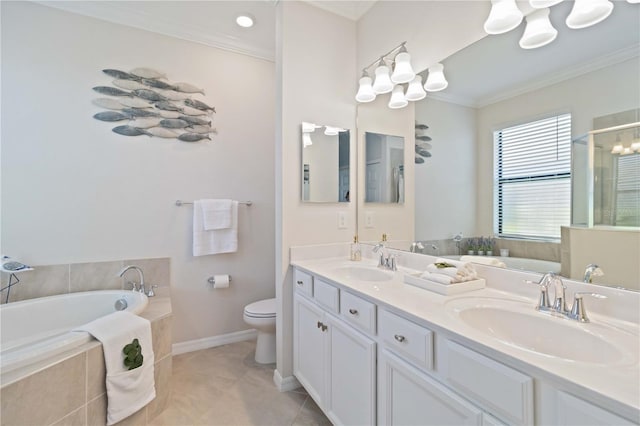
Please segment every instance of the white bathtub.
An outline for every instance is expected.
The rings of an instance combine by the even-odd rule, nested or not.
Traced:
[[[72,332],[69,330],[116,311],[115,304],[119,299],[124,299],[128,306],[126,310],[136,314],[142,313],[148,303],[148,297],[141,293],[123,290],[106,290],[102,291],[79,292],[40,298],[0,305],[0,372],[4,373],[56,355],[91,341],[92,337],[87,332]]]

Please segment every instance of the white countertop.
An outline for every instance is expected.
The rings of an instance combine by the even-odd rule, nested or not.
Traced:
[[[626,349],[633,354],[631,359],[616,365],[609,365],[571,361],[538,353],[510,345],[475,329],[461,321],[446,306],[447,302],[469,296],[508,299],[530,304],[532,311],[536,305],[537,288],[526,288],[525,294],[500,290],[502,286],[493,279],[482,274],[482,268],[477,268],[481,277],[487,278],[487,288],[452,296],[445,296],[403,283],[404,273],[417,271],[400,267],[391,281],[374,282],[346,279],[333,271],[337,266],[356,265],[376,267],[373,259],[364,259],[360,262],[350,262],[342,257],[333,258],[292,260],[292,265],[309,273],[322,276],[340,288],[362,296],[378,305],[406,315],[436,331],[447,333],[456,340],[493,358],[536,377],[550,381],[555,387],[582,395],[597,404],[626,417],[638,419],[640,415],[640,349],[639,345],[640,327],[638,323],[614,318],[589,312],[590,323],[584,324],[561,318],[556,321],[571,321],[570,326],[588,329],[593,324],[604,324],[630,334]],[[557,343],[571,345],[571,336],[567,336],[566,341]]]

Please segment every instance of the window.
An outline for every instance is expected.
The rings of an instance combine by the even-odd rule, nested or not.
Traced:
[[[570,225],[571,185],[571,114],[565,114],[510,127],[494,132],[495,158],[494,182],[495,186],[495,202],[494,223],[495,233],[500,236],[552,240],[560,239],[560,227]]]

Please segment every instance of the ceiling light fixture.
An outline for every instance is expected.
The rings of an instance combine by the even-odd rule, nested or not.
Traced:
[[[426,98],[426,93],[423,87],[422,82],[422,75],[416,75],[414,79],[409,83],[405,97],[409,101],[417,101]]]
[[[253,26],[255,22],[255,18],[251,15],[249,14],[241,14],[236,17],[236,24],[241,27],[245,28],[249,28]]]
[[[433,92],[444,90],[448,87],[448,82],[445,77],[443,71],[444,67],[441,63],[437,63],[428,68],[428,72],[429,72],[427,80],[425,83],[424,87],[426,91]]]
[[[394,63],[394,70],[391,76],[391,81],[396,84],[407,83],[413,80],[416,75],[410,63],[411,58],[406,48],[404,42],[400,48],[399,53],[395,56]]]
[[[373,101],[377,97],[372,86],[372,79],[365,70],[362,76],[359,81],[359,87],[358,91],[356,95],[356,100],[359,102],[364,103]]]
[[[541,9],[537,9],[526,17],[527,22],[524,33],[519,42],[520,47],[524,49],[532,49],[544,46],[552,42],[557,36],[558,32],[552,25],[549,18],[550,11],[548,7]]]
[[[564,0],[529,0],[529,3],[533,8],[538,9],[547,8],[555,5],[558,4]]]
[[[608,0],[574,0],[574,5],[566,21],[567,26],[572,29],[579,29],[588,27],[596,24],[604,20],[611,14],[614,4]]]
[[[492,6],[489,16],[484,24],[485,31],[489,34],[501,34],[510,31],[520,25],[523,18],[523,14],[517,6],[515,0],[491,0]]]
[[[381,57],[375,70],[375,79],[372,87],[375,94],[383,94],[388,93],[392,91],[394,85],[390,78],[389,69],[385,62],[383,57]]]
[[[393,88],[392,95],[388,104],[388,107],[392,109],[397,109],[402,108],[408,105],[408,101],[405,97],[403,87],[404,86],[398,85]]]

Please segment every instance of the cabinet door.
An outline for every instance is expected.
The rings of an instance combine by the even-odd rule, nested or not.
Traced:
[[[378,412],[380,425],[400,425],[404,426],[417,425],[421,426],[432,425],[482,425],[482,411],[447,388],[394,355],[387,351],[381,351],[379,358],[379,379]]]
[[[296,295],[294,299],[294,375],[318,404],[322,406],[324,400],[325,384],[325,365],[326,361],[324,339],[325,333],[322,326],[323,311],[300,295]]]
[[[331,421],[337,425],[375,425],[376,399],[376,346],[375,342],[341,321],[327,314],[324,319],[328,326],[327,343],[330,347],[330,351],[328,367],[329,372],[326,411]]]
[[[619,426],[636,424],[612,413],[578,398],[559,390],[557,401],[558,410],[557,413],[557,424],[565,425],[586,426],[597,426],[614,425]]]

